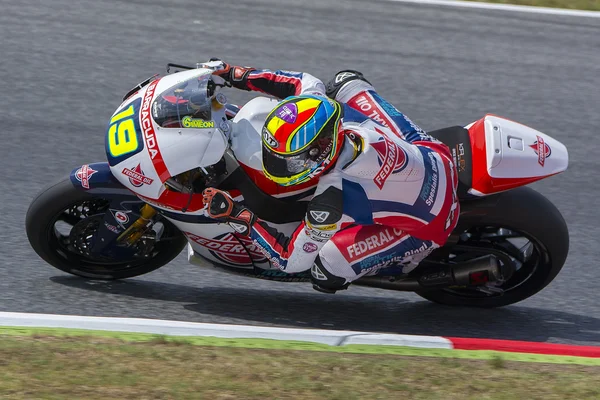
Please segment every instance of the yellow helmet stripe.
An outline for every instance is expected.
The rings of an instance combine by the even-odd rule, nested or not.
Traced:
[[[267,129],[273,134],[283,125],[287,123],[286,122],[278,117],[276,116],[269,121],[267,125]]]
[[[263,167],[263,172],[267,178],[278,184],[283,185],[281,186],[286,186],[291,182],[297,179],[303,175],[306,175],[306,179],[297,182],[294,184],[299,184],[307,180],[308,180],[308,176],[310,172],[311,171],[304,171],[298,174],[294,175],[290,177],[276,177],[268,173],[268,171]]]
[[[296,102],[296,105],[298,110],[298,114],[300,114],[312,108],[317,108],[321,104],[321,100],[319,100],[311,98],[307,98]]]

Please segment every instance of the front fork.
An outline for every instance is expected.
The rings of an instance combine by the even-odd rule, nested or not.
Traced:
[[[131,246],[137,242],[147,231],[149,229],[152,218],[156,215],[156,210],[148,204],[144,204],[141,208],[139,217],[123,232],[119,235],[117,239],[117,243],[126,245]]]
[[[156,214],[156,210],[151,206],[145,203],[116,179],[111,172],[110,166],[105,162],[87,164],[72,170],[70,177],[74,187],[86,192],[93,197],[109,200],[109,206],[104,215],[100,217],[99,225],[94,238],[90,244],[91,253],[107,256],[112,258],[127,257],[138,251],[134,246],[152,227],[152,220]],[[156,237],[160,236],[158,231]]]

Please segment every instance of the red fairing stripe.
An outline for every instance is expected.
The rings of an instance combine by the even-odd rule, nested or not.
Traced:
[[[158,199],[153,199],[137,194],[141,199],[152,205],[153,204],[177,211],[181,211],[186,207],[186,212],[194,212],[204,208],[203,198],[202,194],[193,194],[190,202],[190,195],[173,191],[165,190]]]
[[[247,81],[247,86],[250,90],[255,91],[266,93],[252,84],[252,79],[265,79],[273,82],[280,83],[287,83],[292,84],[295,88],[295,95],[299,95],[301,93],[302,87],[301,79],[295,77],[275,74],[274,72],[268,71],[257,73],[249,73]]]
[[[203,196],[199,193],[193,194],[190,202],[190,195],[183,193],[165,190],[158,199],[153,199],[137,194],[143,200],[150,204],[154,204],[171,210],[182,211],[187,205],[186,212],[195,212],[204,208]],[[241,192],[238,190],[232,190],[227,192],[234,198],[241,196]]]
[[[153,127],[150,109],[152,100],[154,96],[154,91],[160,79],[158,79],[150,83],[144,95],[140,115],[140,125],[142,128],[145,145],[157,174],[163,184],[171,175],[167,168],[161,153],[156,135]]]
[[[452,342],[454,349],[463,350],[489,350],[511,352],[569,356],[589,357],[600,358],[600,347],[570,345],[549,343],[518,341],[490,339],[464,338],[457,338],[447,337]]]

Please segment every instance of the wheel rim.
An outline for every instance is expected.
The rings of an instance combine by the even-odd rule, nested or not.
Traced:
[[[480,251],[487,249],[498,251],[511,258],[516,269],[512,276],[500,285],[494,285],[493,287],[502,289],[503,292],[486,292],[485,287],[475,288],[444,288],[443,291],[455,297],[472,298],[490,298],[505,295],[517,290],[528,283],[536,273],[540,272],[542,267],[548,260],[548,253],[544,244],[528,233],[506,227],[485,225],[473,227],[461,234],[459,243],[460,247],[471,247]],[[460,262],[475,258],[482,254],[469,255],[468,251],[454,252],[450,248],[450,261]]]
[[[180,234],[170,223],[163,223],[164,230],[160,240],[153,243],[153,246],[142,255],[137,253],[132,258],[115,260],[107,257],[92,255],[88,251],[96,232],[99,227],[110,204],[109,200],[98,198],[86,200],[80,200],[66,207],[51,220],[47,230],[50,247],[56,256],[72,265],[76,271],[95,275],[105,273],[116,273],[141,267],[151,259],[155,258],[160,252],[169,248],[169,244]]]

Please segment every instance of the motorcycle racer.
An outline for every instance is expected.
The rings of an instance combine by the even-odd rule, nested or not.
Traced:
[[[203,193],[208,215],[229,224],[238,233],[249,236],[274,266],[289,274],[310,270],[314,289],[328,293],[347,288],[351,282],[363,276],[379,273],[381,269],[395,273],[409,273],[433,250],[446,242],[458,220],[457,173],[448,147],[427,134],[392,105],[382,98],[359,71],[339,71],[327,85],[308,73],[265,70],[229,65],[217,59],[204,65],[213,68],[215,74],[239,89],[257,91],[283,99],[267,117],[262,132],[263,170],[268,178],[283,186],[297,185],[313,180],[318,181],[314,196],[308,205],[306,217],[289,238],[255,216],[253,212],[218,189],[208,188]]]

